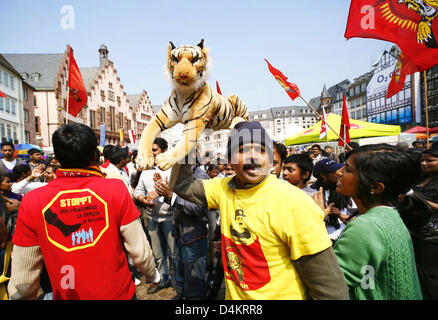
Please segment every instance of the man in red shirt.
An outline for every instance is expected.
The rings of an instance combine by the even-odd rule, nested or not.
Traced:
[[[39,286],[38,280],[42,269],[42,259],[44,259],[53,289],[55,299],[135,299],[135,285],[132,279],[124,248],[131,257],[148,282],[159,283],[160,277],[155,267],[153,255],[139,219],[140,215],[122,181],[115,179],[106,179],[96,164],[95,153],[98,141],[92,130],[87,126],[76,123],[62,125],[53,135],[54,152],[62,167],[56,171],[57,178],[47,185],[26,194],[23,198],[19,211],[16,230],[12,240],[14,244],[11,277],[8,287],[9,299],[36,299]]]

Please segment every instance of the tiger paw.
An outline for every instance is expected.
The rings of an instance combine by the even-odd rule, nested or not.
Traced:
[[[176,163],[176,159],[174,158],[170,152],[165,152],[156,156],[156,163],[159,168],[164,171],[169,169]]]
[[[154,164],[155,164],[155,160],[153,156],[154,155],[143,155],[139,154],[138,159],[138,166],[141,168],[145,170],[153,168]]]

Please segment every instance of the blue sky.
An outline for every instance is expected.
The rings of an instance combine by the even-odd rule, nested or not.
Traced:
[[[168,40],[176,45],[196,44],[203,38],[210,51],[213,63],[209,81],[213,87],[218,80],[224,95],[237,94],[252,111],[273,107],[305,104],[298,98],[293,103],[266,68],[265,58],[288,77],[289,81],[297,84],[303,96],[308,100],[320,94],[324,84],[330,86],[345,79],[353,79],[369,71],[372,63],[382,51],[391,47],[391,43],[369,39],[345,39],[344,34],[350,1],[342,0],[273,0],[267,1],[233,0],[209,1],[105,0],[72,1],[44,0],[34,1],[26,0],[10,1],[0,0],[0,10],[3,14],[0,23],[1,34],[0,53],[63,53],[69,43],[72,47],[79,67],[98,66],[98,48],[103,43],[109,48],[109,57],[113,62],[127,94],[139,93],[145,88],[153,104],[162,104],[172,90],[162,70],[166,60]],[[61,22],[66,15],[60,12],[64,5],[71,5],[74,9],[74,29],[62,29]]]

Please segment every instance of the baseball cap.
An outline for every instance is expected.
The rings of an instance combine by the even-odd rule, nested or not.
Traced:
[[[344,164],[336,162],[336,161],[326,158],[321,160],[316,163],[313,171],[313,175],[315,178],[319,178],[320,174],[323,173],[334,172],[338,170],[344,166]]]

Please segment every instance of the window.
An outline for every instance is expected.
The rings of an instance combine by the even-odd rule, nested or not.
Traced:
[[[10,102],[8,98],[3,99],[5,100],[5,112],[10,113]]]
[[[254,119],[258,119],[259,118],[258,115],[254,115],[253,118]]]
[[[8,85],[8,76],[7,72],[3,71],[3,79],[4,85],[7,89]]]
[[[361,110],[357,110],[356,115],[356,119],[360,119],[362,117]]]
[[[39,134],[40,134],[40,118],[41,117],[37,116],[35,118],[35,132]]]
[[[115,107],[110,106],[110,129],[111,131],[115,131],[115,126],[116,128],[115,121]]]
[[[89,112],[90,122],[90,126],[91,128],[95,128],[96,126],[96,112],[94,110],[90,110]]]
[[[30,132],[29,131],[25,131],[25,143],[30,143]]]
[[[24,121],[27,122],[29,121],[29,111],[28,110],[24,110]]]
[[[4,111],[4,101],[5,99],[0,98],[0,111]]]
[[[104,107],[100,107],[100,123],[102,124],[106,122],[105,115],[105,109]]]
[[[6,126],[7,130],[7,139],[9,142],[12,138],[12,132],[11,127],[8,123]]]
[[[16,100],[11,100],[11,114],[14,115],[16,114],[15,101]]]
[[[10,87],[13,91],[15,88],[14,84],[14,80],[13,76],[10,75],[9,77],[10,83]]]
[[[0,137],[2,142],[5,141],[6,141],[6,136],[5,125],[4,123],[0,123]]]
[[[32,81],[36,82],[39,81],[40,75],[37,73],[33,73],[31,76]]]
[[[118,119],[119,128],[122,128],[123,126],[123,113],[119,112]]]

